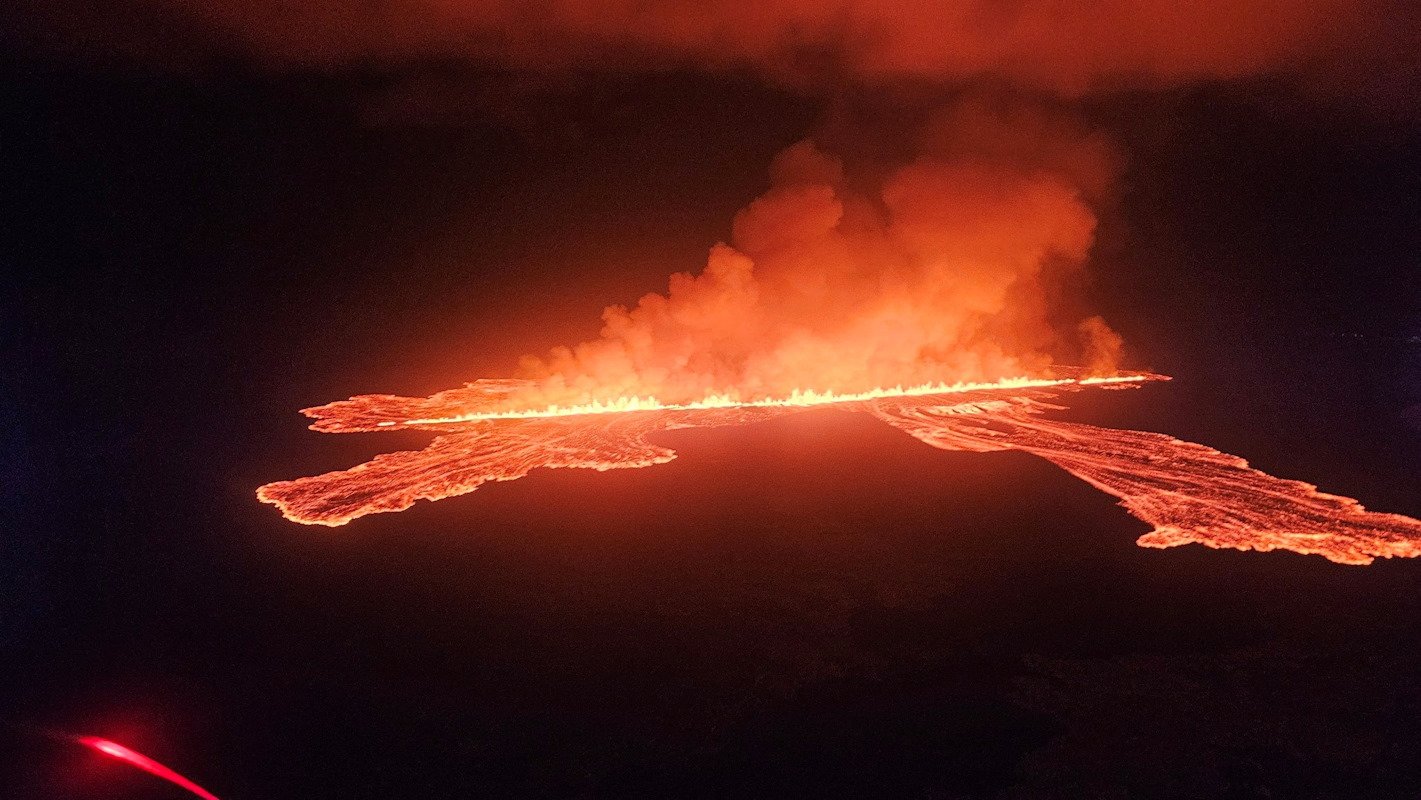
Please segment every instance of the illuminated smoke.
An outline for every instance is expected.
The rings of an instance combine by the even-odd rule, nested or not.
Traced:
[[[454,59],[488,62],[540,71],[690,67],[715,70],[752,69],[782,81],[812,85],[848,81],[870,84],[910,81],[952,82],[988,74],[1027,87],[1071,95],[1123,85],[1169,85],[1303,68],[1318,62],[1359,76],[1390,65],[1390,75],[1405,75],[1394,57],[1405,52],[1410,4],[1401,0],[1079,0],[1015,0],[1011,2],[947,0],[889,3],[876,0],[668,0],[660,3],[631,0],[390,0],[376,4],[352,0],[305,3],[265,0],[236,3],[213,0],[160,0],[131,10],[168,21],[149,25],[149,46],[111,34],[116,46],[152,53],[182,37],[277,67],[391,64]],[[63,16],[55,11],[53,26],[76,29],[102,41],[105,26],[92,22],[83,26],[84,6]],[[143,35],[132,22],[106,26],[131,40]]]
[[[671,462],[676,453],[647,439],[651,435],[674,428],[743,425],[826,404],[870,414],[936,448],[972,451],[1020,450],[1046,459],[1121,500],[1122,507],[1154,528],[1137,541],[1144,547],[1167,547],[1193,542],[1211,547],[1266,551],[1281,549],[1323,556],[1338,563],[1367,564],[1377,557],[1421,556],[1421,521],[1398,515],[1369,512],[1354,500],[1320,492],[1308,484],[1276,478],[1248,467],[1243,459],[1161,434],[1105,428],[1045,418],[1060,396],[1094,386],[1124,387],[1159,376],[1138,376],[1093,383],[1071,381],[992,388],[973,387],[927,395],[890,391],[869,399],[817,398],[795,404],[739,406],[726,402],[693,409],[624,410],[508,418],[478,418],[480,411],[496,413],[517,383],[505,381],[480,382],[427,398],[369,395],[306,410],[317,430],[343,433],[425,428],[440,433],[426,449],[385,454],[352,469],[264,485],[257,496],[297,523],[339,526],[366,514],[404,510],[420,499],[435,500],[470,493],[487,482],[515,480],[538,468],[622,469]]]
[[[1120,340],[1099,317],[1070,321],[1062,331],[1052,325],[1066,299],[1055,285],[1083,266],[1093,241],[1096,218],[1087,201],[1106,193],[1114,177],[1116,157],[1104,138],[1067,116],[1034,105],[973,99],[938,113],[923,127],[918,155],[862,189],[847,178],[842,163],[809,140],[789,147],[771,164],[771,188],[735,215],[730,243],[714,247],[701,274],[673,274],[666,294],[647,294],[634,307],[608,307],[600,337],[523,362],[522,376],[536,382],[520,405],[564,404],[642,394],[675,403],[719,393],[745,398],[787,395],[797,389],[861,391],[874,387],[1049,374],[1057,356],[1088,365],[1095,374],[1113,373]]]
[[[175,15],[184,30],[203,30],[204,43],[268,68],[375,69],[401,75],[450,61],[537,74],[678,68],[751,72],[804,91],[840,98],[880,95],[957,99],[919,131],[894,133],[917,144],[910,158],[864,170],[807,140],[784,151],[771,168],[771,188],[737,215],[728,242],[713,249],[700,273],[674,275],[666,292],[604,311],[601,336],[525,360],[520,376],[534,381],[515,405],[565,404],[642,395],[677,403],[713,394],[752,397],[782,396],[796,389],[859,391],[879,386],[1051,374],[1061,361],[1111,375],[1123,349],[1119,335],[1063,290],[1089,257],[1101,199],[1110,196],[1119,161],[1103,137],[1056,108],[1092,93],[1284,74],[1305,85],[1318,75],[1406,76],[1410,10],[1399,0],[1078,0],[874,2],[870,0],[675,0],[651,3],[629,0],[389,0],[382,3],[167,0],[144,13]]]

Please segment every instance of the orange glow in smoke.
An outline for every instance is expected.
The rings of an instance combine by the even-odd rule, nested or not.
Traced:
[[[509,410],[502,405],[527,385],[520,381],[480,381],[424,399],[368,394],[306,410],[315,431],[348,433],[421,428],[439,433],[425,449],[384,454],[351,469],[263,485],[256,494],[296,523],[340,526],[366,514],[405,510],[418,500],[435,500],[472,492],[486,482],[515,480],[538,468],[620,469],[645,467],[674,460],[675,452],[650,442],[648,436],[668,429],[742,425],[829,404],[870,415],[938,449],[980,452],[1018,450],[1042,457],[1118,499],[1125,510],[1153,527],[1137,541],[1141,546],[1161,548],[1194,542],[1215,548],[1266,551],[1281,549],[1323,556],[1338,563],[1367,564],[1377,557],[1421,556],[1421,521],[1399,515],[1369,512],[1353,499],[1324,493],[1309,484],[1276,478],[1251,468],[1243,459],[1157,433],[1113,429],[1050,419],[1060,397],[1089,389],[1137,387],[1165,376],[1131,375],[1088,379],[1015,379],[989,384],[942,384],[850,394],[800,392],[787,398],[742,402],[724,396],[678,405],[638,399],[563,408]]]

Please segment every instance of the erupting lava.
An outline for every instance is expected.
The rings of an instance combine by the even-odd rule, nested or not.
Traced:
[[[808,139],[783,150],[771,164],[769,189],[734,216],[730,241],[712,246],[701,272],[673,274],[665,292],[605,308],[598,337],[521,360],[518,380],[483,380],[425,398],[369,394],[305,410],[319,432],[419,430],[437,434],[424,450],[383,454],[350,469],[262,486],[257,495],[295,522],[338,526],[364,515],[471,492],[486,482],[519,479],[535,468],[618,469],[668,463],[676,454],[650,439],[668,429],[740,425],[826,405],[869,414],[939,449],[976,451],[1019,450],[1045,458],[1110,495],[1154,529],[1138,539],[1142,546],[1166,547],[1195,541],[1210,547],[1319,554],[1338,563],[1367,564],[1377,557],[1421,556],[1421,521],[1367,511],[1355,501],[1253,470],[1240,458],[1156,433],[1107,429],[1050,418],[1059,397],[1091,388],[1126,388],[1164,376],[1115,375],[1123,340],[1104,320],[1067,301],[1095,237],[1093,201],[1108,195],[1119,163],[1109,143],[1078,120],[1044,109],[991,97],[963,100],[926,120],[914,158],[872,179],[848,181],[843,161]],[[983,383],[933,383],[944,375],[985,378],[1014,374],[1034,376]],[[1061,372],[1062,360],[1085,365],[1079,372]]]
[[[1211,547],[1266,551],[1284,549],[1350,564],[1368,564],[1376,557],[1421,556],[1421,521],[1400,515],[1369,512],[1353,499],[1320,492],[1310,484],[1277,478],[1250,468],[1243,459],[1157,433],[1113,429],[1049,419],[1044,413],[1063,408],[1052,401],[1089,387],[1130,388],[1164,376],[1134,375],[1091,379],[1012,379],[990,384],[936,384],[850,394],[799,392],[785,398],[739,401],[723,395],[676,405],[638,397],[581,406],[511,409],[505,404],[527,384],[521,381],[483,380],[427,398],[367,395],[304,410],[318,432],[358,432],[419,429],[438,433],[426,449],[385,454],[350,469],[261,486],[257,496],[297,523],[337,526],[369,513],[404,510],[420,499],[434,500],[472,492],[485,482],[519,479],[535,468],[587,468],[600,470],[651,466],[673,460],[675,452],[647,441],[649,435],[668,429],[740,425],[827,404],[869,414],[939,449],[972,451],[1019,450],[1045,458],[1121,501],[1122,507],[1154,528],[1137,541],[1141,546],[1161,548],[1195,542]]]

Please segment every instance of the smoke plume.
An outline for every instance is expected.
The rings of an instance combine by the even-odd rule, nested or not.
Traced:
[[[541,73],[618,69],[746,70],[815,93],[923,91],[922,96],[973,90],[908,133],[912,154],[891,164],[859,165],[807,138],[783,151],[771,166],[768,190],[735,215],[728,242],[713,247],[700,274],[675,274],[664,294],[648,294],[632,307],[609,306],[598,338],[522,361],[522,377],[533,379],[538,401],[565,403],[638,394],[676,403],[719,392],[744,398],[781,395],[797,388],[859,391],[878,386],[1047,374],[1064,362],[1098,375],[1113,372],[1122,352],[1121,337],[1069,296],[1090,253],[1101,203],[1112,195],[1120,161],[1107,139],[1061,108],[1089,93],[1286,73],[1336,88],[1350,75],[1405,76],[1416,34],[1405,4],[1388,0],[1072,0],[927,0],[915,3],[784,0],[535,0],[405,0],[328,2],[161,0],[143,13],[169,17],[167,26],[126,23],[122,31],[200,31],[199,44],[268,68],[331,70],[459,61]],[[64,16],[70,26],[99,6]]]
[[[610,306],[599,338],[523,362],[524,376],[538,381],[550,401],[652,394],[672,403],[722,392],[748,397],[783,395],[797,388],[860,391],[874,387],[961,380],[979,381],[1048,371],[1057,352],[1079,361],[1083,355],[1097,373],[1112,371],[1119,341],[1100,318],[1053,325],[1052,275],[1080,270],[1091,248],[1096,220],[1087,199],[1107,190],[1117,161],[1104,139],[1066,119],[1054,119],[1036,107],[974,101],[933,117],[921,134],[918,155],[865,188],[852,186],[839,159],[807,139],[783,151],[770,167],[770,189],[735,215],[730,242],[713,248],[700,275],[673,274],[666,294],[647,294],[634,307]]]
[[[687,67],[710,69],[753,69],[781,80],[804,84],[844,81],[879,83],[907,80],[950,81],[989,75],[1023,86],[1071,95],[1123,85],[1175,85],[1189,81],[1236,78],[1323,62],[1365,73],[1396,57],[1408,47],[1408,3],[1391,0],[1200,0],[1183,4],[1166,0],[924,0],[912,3],[886,3],[873,0],[662,0],[388,0],[375,4],[354,0],[307,3],[267,0],[234,3],[215,0],[161,0],[150,2],[68,4],[50,14],[52,24],[97,40],[104,30],[120,31],[129,46],[143,31],[171,51],[175,32],[209,49],[216,47],[271,65],[336,67],[421,60],[473,59],[536,70]],[[98,25],[91,17],[101,14],[112,24]]]

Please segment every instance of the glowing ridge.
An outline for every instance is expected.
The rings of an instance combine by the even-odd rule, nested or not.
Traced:
[[[648,411],[687,411],[734,408],[796,408],[900,397],[918,397],[1001,389],[1041,388],[1071,385],[1094,385],[1139,382],[1159,378],[1149,374],[1076,379],[1039,379],[1024,377],[1007,378],[991,382],[926,383],[908,387],[876,388],[862,392],[839,393],[832,390],[794,389],[788,397],[741,400],[727,394],[715,394],[687,403],[663,403],[654,397],[626,396],[609,401],[597,401],[565,407],[554,404],[540,409],[473,412],[449,417],[412,419],[401,421],[384,421],[377,423],[381,428],[397,425],[442,425],[489,420],[526,419]]]

